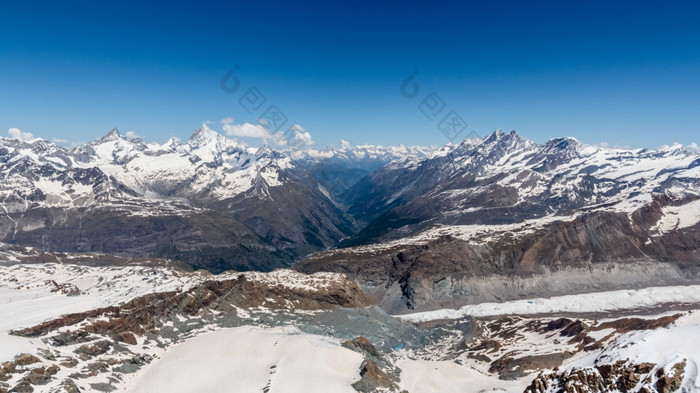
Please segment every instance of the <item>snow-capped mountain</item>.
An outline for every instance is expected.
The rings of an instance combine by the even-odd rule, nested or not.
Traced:
[[[408,159],[419,160],[435,153],[438,149],[436,147],[410,146],[352,145],[344,141],[339,148],[329,146],[318,149],[299,150],[291,152],[291,156],[296,166],[311,173],[320,184],[324,193],[337,204],[344,204],[348,202],[342,198],[342,194],[355,183],[379,168],[393,161],[400,161]]]
[[[352,226],[341,211],[321,191],[318,182],[297,171],[291,157],[266,147],[252,149],[219,134],[204,125],[185,143],[172,139],[163,145],[122,137],[115,128],[102,138],[71,150],[42,140],[24,142],[8,139],[0,139],[0,206],[5,213],[0,220],[0,236],[7,242],[63,251],[95,251],[135,256],[171,256],[216,271],[237,267],[264,269],[292,263],[298,257],[335,244],[341,238],[352,234]]]
[[[559,138],[540,145],[516,134],[497,131],[486,137],[440,148],[357,146],[300,151],[277,151],[267,146],[252,148],[223,136],[203,125],[185,143],[174,139],[162,144],[122,137],[116,129],[101,138],[70,150],[45,141],[0,140],[0,206],[5,214],[0,217],[0,241],[49,250],[110,253],[126,256],[158,256],[175,258],[216,272],[228,269],[267,269],[289,265],[311,253],[338,246],[364,245],[389,241],[383,249],[415,242],[428,242],[447,237],[489,245],[489,251],[479,251],[461,271],[470,271],[478,259],[481,271],[505,272],[554,263],[602,260],[614,255],[617,260],[640,259],[691,261],[697,257],[693,250],[700,183],[700,160],[696,154],[676,145],[659,151],[610,149],[585,145],[572,138]],[[535,247],[536,233],[559,236],[553,226],[562,224],[575,233],[574,240],[554,251],[542,244]],[[601,237],[593,225],[608,225],[616,236]],[[669,242],[682,242],[683,247],[671,246]],[[517,229],[518,237],[507,235]]]
[[[700,273],[700,155],[677,145],[656,151],[612,149],[585,145],[572,138],[558,138],[539,145],[517,134],[497,131],[483,139],[465,141],[430,157],[392,162],[357,182],[341,196],[348,201],[349,211],[362,229],[353,237],[343,241],[340,248],[311,256],[295,267],[305,272],[324,271],[351,272],[377,302],[393,312],[456,306],[467,303],[514,299],[520,296],[545,296],[598,289],[617,289],[651,283],[664,284],[699,280]]]
[[[402,145],[396,146],[368,145],[353,145],[344,141],[341,147],[324,147],[320,149],[315,149],[311,148],[306,150],[293,152],[293,157],[298,160],[307,160],[317,162],[327,162],[341,165],[345,167],[361,169],[371,172],[392,161],[412,157],[418,159],[424,158],[433,154],[438,148],[434,146],[425,147],[421,146],[406,146]]]
[[[572,138],[556,138],[540,146],[514,132],[508,134],[498,131],[480,140],[466,140],[443,155],[404,162],[395,162],[380,169],[346,192],[353,197],[354,217],[369,224],[360,238],[365,239],[384,234],[398,227],[403,228],[399,236],[405,236],[407,224],[416,224],[419,229],[435,224],[490,224],[513,223],[554,214],[567,214],[575,211],[600,209],[629,212],[650,203],[654,194],[665,194],[676,199],[700,197],[700,156],[677,145],[660,151],[611,149],[585,145]]]

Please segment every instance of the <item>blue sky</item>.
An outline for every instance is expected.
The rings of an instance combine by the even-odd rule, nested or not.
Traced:
[[[267,1],[174,3],[82,2],[5,2],[0,19],[0,134],[13,127],[42,138],[81,142],[98,138],[115,126],[151,141],[163,142],[173,135],[185,140],[205,119],[215,122],[209,126],[221,132],[246,133],[243,123],[257,124],[262,112],[272,105],[288,119],[283,128],[299,123],[310,133],[317,146],[341,142],[395,144],[443,144],[450,141],[437,127],[450,110],[466,121],[455,141],[472,132],[483,136],[497,129],[514,130],[539,143],[558,136],[574,136],[586,143],[643,147],[698,142],[700,111],[700,2],[526,2],[487,0],[454,2],[271,2]],[[249,114],[239,102],[253,86],[266,98],[264,104]],[[221,77],[235,67],[240,86],[233,94],[222,91]],[[417,70],[418,96],[408,99],[401,94],[400,85]],[[430,119],[419,109],[421,103],[437,113]],[[219,120],[230,117],[235,120],[225,126]]]

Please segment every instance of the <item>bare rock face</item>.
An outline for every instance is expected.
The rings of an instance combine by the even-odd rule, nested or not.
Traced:
[[[64,388],[65,393],[80,393],[80,391],[75,383],[72,379],[68,378],[69,379],[64,380],[62,384],[63,390]]]
[[[355,339],[344,342],[341,346],[362,354],[365,358],[360,367],[360,375],[361,379],[353,384],[352,387],[359,392],[366,393],[385,391],[396,392],[400,390],[397,384],[401,370],[395,367],[380,354],[371,342],[364,337],[360,336]]]
[[[378,360],[382,358],[382,357],[373,345],[364,337],[360,336],[353,340],[349,340],[343,343],[342,346],[362,354],[366,357],[370,357]]]
[[[81,346],[74,351],[75,353],[80,355],[85,358],[88,358],[96,356],[101,355],[109,351],[112,346],[111,342],[107,340],[100,340],[91,344],[85,344]]]
[[[20,381],[20,383],[27,383],[31,385],[44,385],[51,381],[51,377],[57,373],[61,369],[57,366],[53,365],[48,367],[38,367],[33,369],[24,377]]]
[[[688,228],[657,235],[652,232],[664,208],[676,203],[665,196],[657,196],[655,202],[630,214],[603,211],[584,213],[571,220],[555,221],[540,227],[521,226],[514,229],[492,230],[485,235],[465,239],[448,234],[420,237],[388,243],[325,251],[308,257],[292,268],[304,272],[341,272],[349,274],[383,308],[392,314],[454,307],[476,303],[512,300],[528,297],[550,296],[593,291],[622,289],[643,286],[683,284],[700,281],[700,223]]]
[[[361,379],[353,384],[352,387],[359,392],[368,393],[383,389],[391,391],[399,391],[398,387],[394,381],[382,370],[377,365],[374,361],[367,359],[363,361],[360,367],[360,373]]]
[[[668,372],[665,370],[660,370],[657,374],[658,379],[656,385],[657,390],[661,393],[669,393],[674,392],[679,389],[683,380],[686,365],[685,361],[680,363],[674,364]]]
[[[18,366],[24,366],[40,362],[39,358],[31,354],[21,354],[17,356],[16,355],[14,363]]]

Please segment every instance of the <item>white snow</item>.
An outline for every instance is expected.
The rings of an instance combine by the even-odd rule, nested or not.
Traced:
[[[671,231],[690,227],[700,222],[700,199],[688,203],[680,206],[667,206],[662,209],[663,216],[650,231],[653,233],[666,233]]]
[[[138,267],[89,267],[54,263],[48,264],[0,266],[0,361],[8,360],[20,352],[32,351],[41,341],[7,335],[10,330],[35,325],[50,319],[63,315],[122,303],[151,292],[174,290],[191,284],[190,280],[173,270]],[[79,296],[67,296],[58,292],[51,292],[54,287],[47,280],[54,280],[59,284],[70,283],[82,290]]]
[[[138,393],[164,392],[175,393],[206,392],[210,393],[225,392],[257,392],[314,393],[341,392],[356,393],[350,384],[359,379],[359,367],[362,361],[360,354],[340,346],[339,342],[322,336],[303,334],[293,328],[278,328],[268,329],[246,326],[207,333],[188,340],[169,349],[158,359],[140,371],[137,376],[119,391]]]
[[[500,380],[492,375],[488,375],[467,366],[456,364],[452,361],[436,361],[403,359],[396,363],[402,370],[399,387],[413,393],[457,393],[468,392],[491,393],[521,393],[529,382],[527,378],[513,381]]]

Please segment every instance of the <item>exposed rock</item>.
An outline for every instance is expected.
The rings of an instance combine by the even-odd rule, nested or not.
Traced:
[[[366,307],[372,305],[371,299],[361,291],[355,283],[346,279],[341,274],[335,281],[327,283],[326,288],[315,290],[311,290],[301,287],[287,286],[249,280],[243,274],[234,279],[215,281],[207,281],[184,292],[175,291],[144,295],[119,306],[112,306],[80,313],[69,314],[33,327],[13,331],[12,334],[31,337],[40,336],[63,327],[75,325],[86,320],[90,321],[79,332],[63,332],[51,338],[53,345],[73,344],[82,340],[89,341],[89,334],[113,335],[126,343],[135,343],[134,335],[142,336],[146,331],[157,332],[162,325],[162,321],[175,314],[196,315],[203,310],[234,312],[236,307],[250,308],[262,306],[275,309],[321,310],[342,307],[349,308]],[[82,351],[89,355],[88,349],[93,347],[87,347]]]
[[[573,321],[569,319],[565,318],[561,318],[550,321],[546,324],[544,330],[546,332],[564,329],[566,327],[570,325]]]
[[[570,337],[575,336],[585,331],[587,328],[586,324],[579,320],[574,321],[576,322],[571,323],[564,328],[560,333],[561,336]]]
[[[566,352],[554,353],[543,355],[513,357],[505,355],[493,362],[489,368],[489,372],[498,374],[500,379],[509,380],[517,379],[526,376],[534,371],[552,368],[560,366],[565,360],[571,357],[574,353]]]
[[[592,368],[574,369],[563,372],[557,370],[541,373],[529,384],[524,393],[543,393],[556,391],[569,393],[586,392],[596,392],[607,393],[618,392],[673,393],[681,387],[685,366],[685,362],[674,364],[668,372],[663,368],[658,369],[653,373],[656,365],[652,363],[631,364],[626,360],[620,360],[614,363],[599,365]]]
[[[112,346],[111,342],[107,340],[101,340],[91,344],[87,344],[83,345],[75,350],[74,353],[81,355],[81,357],[88,358],[100,355],[105,353],[109,351]]]
[[[360,353],[366,357],[370,357],[376,360],[383,358],[376,349],[365,337],[360,336],[355,339],[346,341],[341,345],[344,347]]]
[[[76,296],[80,295],[80,289],[73,284],[69,283],[58,284],[55,280],[50,280],[45,282],[53,287],[51,292],[58,292],[65,295],[70,296]]]
[[[152,356],[148,355],[138,355],[131,358],[127,361],[113,368],[113,371],[125,374],[133,373],[137,371],[144,365],[149,363],[153,360]]]
[[[93,389],[97,391],[104,392],[111,392],[116,390],[118,389],[114,386],[108,383],[91,383],[90,386]]]
[[[386,373],[380,369],[374,361],[367,359],[363,361],[360,367],[360,373],[361,379],[358,381],[352,384],[352,387],[359,392],[368,393],[377,391],[379,389],[387,389],[391,391],[399,391],[398,387]]]
[[[13,388],[8,392],[13,393],[30,393],[34,392],[34,387],[32,387],[32,385],[27,382],[21,382]]]
[[[132,345],[136,345],[138,343],[136,338],[134,334],[130,332],[120,332],[115,334],[113,338],[117,341],[128,344]]]
[[[55,361],[56,359],[55,355],[49,350],[48,350],[41,348],[36,351],[40,354],[40,356],[47,360],[51,361]]]
[[[44,385],[51,381],[51,377],[57,373],[61,369],[58,366],[54,365],[47,367],[42,367],[34,368],[19,381],[28,383],[32,385]]]
[[[60,362],[60,366],[67,368],[72,368],[78,365],[79,363],[78,359],[71,357],[69,358],[64,360]]]
[[[10,373],[11,374],[16,372],[16,366],[15,362],[3,362],[0,366],[0,381],[6,381],[10,379],[11,377]]]
[[[387,243],[330,250],[311,255],[292,268],[307,273],[322,271],[348,273],[383,308],[391,313],[405,313],[413,311],[428,311],[438,308],[454,308],[470,304],[606,290],[627,289],[633,287],[681,284],[698,281],[700,277],[700,252],[700,223],[682,234],[674,232],[660,237],[649,237],[650,230],[661,215],[663,207],[674,202],[664,196],[656,195],[652,206],[644,207],[632,214],[602,211],[587,212],[570,221],[555,222],[539,227],[523,224],[522,230],[487,231],[483,239],[465,240],[449,234],[422,237]],[[502,219],[513,220],[512,211]],[[396,223],[407,224],[397,218]]]
[[[654,319],[634,318],[623,318],[601,324],[595,329],[600,330],[611,328],[615,329],[620,332],[625,332],[637,330],[650,330],[667,327],[683,315],[681,314],[674,314]]]
[[[15,357],[15,364],[19,366],[24,366],[35,363],[40,362],[39,358],[33,355],[29,354],[20,354]]]
[[[72,379],[68,378],[63,381],[62,386],[65,393],[78,393],[82,392],[80,390]]]
[[[679,389],[682,383],[686,364],[685,361],[673,365],[667,373],[664,369],[660,369],[658,375],[659,379],[657,381],[656,385],[656,389],[661,393],[669,393],[674,392]]]

